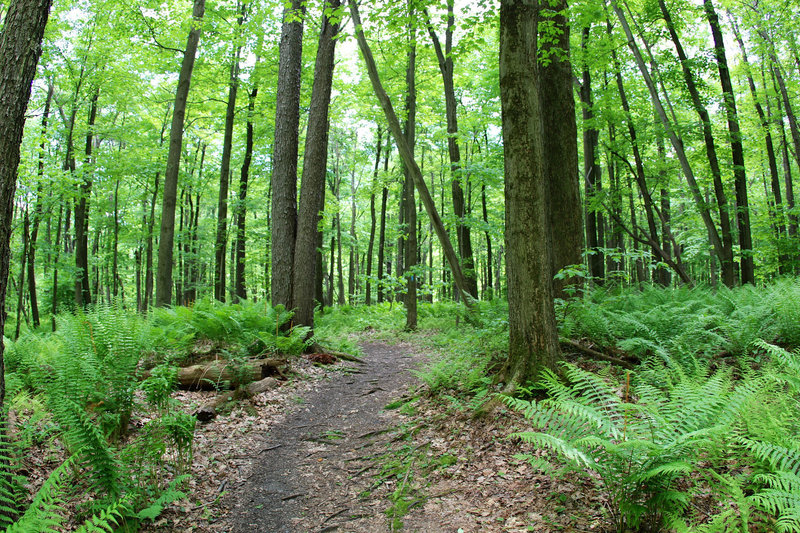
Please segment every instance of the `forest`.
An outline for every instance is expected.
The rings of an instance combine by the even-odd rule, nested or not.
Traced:
[[[800,532],[800,212],[792,189],[800,172],[800,49],[793,28],[800,6],[795,0],[351,0],[0,0],[0,527],[8,531],[541,531]],[[274,484],[282,463],[293,482],[269,497],[259,494]],[[328,488],[326,501],[314,500],[309,479]]]

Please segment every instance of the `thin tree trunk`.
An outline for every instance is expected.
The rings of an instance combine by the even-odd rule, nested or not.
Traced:
[[[255,102],[258,92],[258,86],[254,86],[249,96],[246,130],[246,140],[245,153],[240,175],[240,182],[236,215],[236,244],[234,289],[237,300],[247,300],[245,272],[246,248],[246,221],[247,207],[246,203],[249,178],[249,172],[252,159],[254,140],[254,124]]]
[[[349,5],[356,31],[357,40],[363,57],[367,66],[368,73],[375,93],[380,103],[396,144],[403,160],[409,169],[428,215],[431,220],[460,292],[465,296],[464,301],[468,306],[472,306],[468,293],[466,282],[461,269],[460,263],[441,220],[410,148],[405,140],[399,121],[390,100],[381,83],[378,74],[377,67],[365,37],[357,4],[352,0]]]
[[[169,306],[172,302],[174,235],[175,231],[175,213],[179,168],[182,149],[184,121],[193,68],[199,42],[202,32],[202,21],[205,11],[205,0],[194,0],[192,29],[189,33],[179,76],[174,105],[170,136],[170,140],[164,184],[158,256],[158,265],[156,293],[156,305],[160,307]]]
[[[223,303],[226,299],[226,258],[228,214],[228,193],[230,181],[230,165],[232,146],[232,140],[239,80],[239,61],[241,46],[236,45],[231,61],[228,97],[223,137],[223,147],[220,168],[219,191],[217,213],[217,224],[215,246],[214,297]],[[238,31],[241,31],[243,20],[243,12],[238,19]]]
[[[381,157],[382,140],[382,128],[379,123],[377,131],[376,156],[373,174],[373,181],[371,186],[370,201],[370,233],[368,245],[366,272],[365,305],[372,305],[372,298],[371,289],[374,284],[372,280],[372,271],[374,244],[376,227],[375,190],[378,184],[378,175]]]
[[[742,283],[755,283],[749,203],[747,191],[747,183],[745,167],[744,151],[734,93],[727,61],[724,41],[719,23],[719,19],[713,5],[712,0],[704,0],[703,4],[705,13],[710,26],[714,43],[714,50],[723,94],[731,148],[735,188],[736,206],[736,217],[741,256],[740,263],[740,277]]]
[[[594,283],[602,284],[604,280],[604,262],[603,253],[599,250],[604,244],[600,238],[603,222],[602,218],[594,204],[594,198],[601,192],[601,172],[597,155],[599,140],[599,132],[592,124],[594,119],[591,72],[585,62],[582,73],[582,79],[579,94],[582,105],[583,127],[583,143],[584,181],[586,208],[586,244],[587,250],[590,254],[588,258],[589,273]],[[581,46],[585,53],[588,48],[591,28],[587,25],[582,32]]]
[[[378,263],[377,286],[377,302],[382,303],[385,299],[384,275],[385,259],[385,250],[386,216],[388,197],[388,188],[383,186],[381,194],[380,226],[378,244]],[[391,147],[391,138],[387,134],[387,143],[384,158],[384,171],[388,171],[388,164]]]
[[[39,146],[37,181],[37,195],[36,202],[31,230],[27,265],[28,269],[28,287],[33,327],[38,328],[40,324],[35,271],[35,260],[37,249],[39,227],[43,216],[43,187],[47,130],[49,117],[54,91],[53,83],[48,83],[48,90],[41,122],[41,130],[42,139]]]
[[[417,215],[413,180],[408,167],[404,162],[402,168],[405,181],[404,191],[405,219],[406,224],[404,258],[404,271],[406,279],[406,292],[404,300],[406,311],[406,330],[412,331],[417,329],[417,287],[416,272],[418,252],[417,247]],[[415,12],[412,0],[408,0],[409,26],[406,78],[406,92],[405,107],[406,117],[403,134],[412,156],[414,156],[417,103],[416,80],[416,60],[417,28],[414,20]],[[452,109],[452,120],[448,111],[448,129],[449,137],[458,152],[457,140],[453,137],[457,131],[455,123],[455,109]],[[471,263],[468,268],[473,270],[472,280],[467,276],[467,289],[473,298],[477,297],[477,286],[474,277],[474,268]],[[448,1],[449,18],[452,19],[452,0]],[[460,172],[456,171],[454,177],[454,193],[457,186],[457,179]],[[466,267],[467,256],[461,255]],[[450,34],[452,24],[450,19],[448,24]],[[452,59],[449,70],[452,75]],[[471,261],[471,246],[469,252],[469,261]],[[451,124],[456,131],[451,132]],[[451,150],[451,163],[453,160]],[[458,165],[458,154],[456,160]],[[461,222],[463,226],[463,216]]]
[[[735,272],[733,258],[733,239],[730,221],[730,215],[727,197],[725,193],[713,135],[711,119],[706,108],[703,103],[696,84],[695,77],[689,68],[689,60],[684,50],[664,0],[659,0],[659,5],[681,64],[685,82],[690,95],[693,106],[702,124],[707,157],[712,177],[720,222],[722,249],[718,256],[720,258],[723,281],[729,288],[735,284]]]
[[[82,179],[79,188],[79,197],[75,207],[75,237],[76,241],[75,262],[76,269],[75,290],[75,302],[77,306],[84,307],[91,304],[91,292],[89,284],[88,243],[89,213],[89,201],[91,196],[92,182],[92,153],[94,128],[96,119],[99,94],[99,88],[96,88],[91,97],[85,148],[85,160],[82,172]]]
[[[25,209],[23,217],[22,240],[22,249],[20,255],[20,264],[19,281],[17,285],[17,309],[14,339],[19,339],[21,324],[21,313],[23,308],[24,298],[23,300],[25,282],[26,264],[28,257],[29,236],[30,228],[30,221],[27,209]]]

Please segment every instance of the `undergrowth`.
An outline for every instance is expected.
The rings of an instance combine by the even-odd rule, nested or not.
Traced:
[[[139,523],[155,520],[169,504],[186,496],[182,489],[192,465],[195,417],[184,412],[171,396],[177,380],[177,361],[191,357],[197,343],[213,343],[218,356],[236,358],[273,353],[298,354],[310,343],[308,328],[291,327],[291,312],[249,303],[226,305],[204,300],[191,308],[156,309],[147,319],[118,305],[96,306],[88,311],[59,315],[55,333],[26,332],[15,342],[6,342],[6,410],[0,416],[0,527],[8,531],[45,532],[71,527],[81,531],[113,531],[123,526],[134,531]],[[31,496],[25,474],[32,469],[26,456],[32,451],[53,464],[48,477]]]

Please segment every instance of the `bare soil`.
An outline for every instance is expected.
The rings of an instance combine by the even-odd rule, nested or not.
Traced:
[[[428,358],[409,343],[389,345],[367,339],[362,343],[365,364],[342,362],[326,367],[292,363],[303,378],[257,396],[233,411],[197,429],[191,495],[166,512],[148,531],[274,533],[331,531],[373,533],[398,530],[424,532],[500,532],[603,531],[607,525],[606,502],[594,479],[581,475],[547,475],[533,469],[526,461],[513,458],[522,451],[538,453],[507,437],[511,433],[525,428],[523,419],[500,408],[477,420],[472,410],[456,401],[423,397],[401,409],[386,409],[387,405],[424,391],[410,371]],[[203,402],[195,393],[184,393],[188,402]]]

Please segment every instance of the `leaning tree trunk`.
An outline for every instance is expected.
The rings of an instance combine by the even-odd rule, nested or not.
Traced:
[[[350,0],[350,10],[356,30],[358,44],[367,67],[368,74],[376,96],[382,108],[390,130],[403,160],[409,170],[427,213],[433,225],[457,286],[462,295],[467,306],[473,306],[459,260],[454,250],[444,225],[437,211],[417,163],[410,148],[403,135],[399,120],[390,100],[380,80],[376,64],[373,56],[365,37],[357,4],[354,0]]]
[[[25,121],[25,114],[30,96],[32,83],[41,51],[41,44],[50,9],[51,0],[18,0],[11,2],[5,17],[3,30],[0,34],[0,412],[2,412],[5,394],[3,354],[4,350],[3,335],[6,317],[5,304],[10,258],[10,240],[17,172],[20,159],[20,149]]]
[[[178,80],[170,134],[170,140],[164,184],[158,256],[158,266],[156,280],[156,305],[162,307],[170,305],[172,301],[174,236],[175,230],[175,214],[179,168],[182,149],[184,121],[188,96],[197,49],[202,32],[202,21],[205,10],[205,0],[195,0],[192,14],[193,25],[189,34]]]

